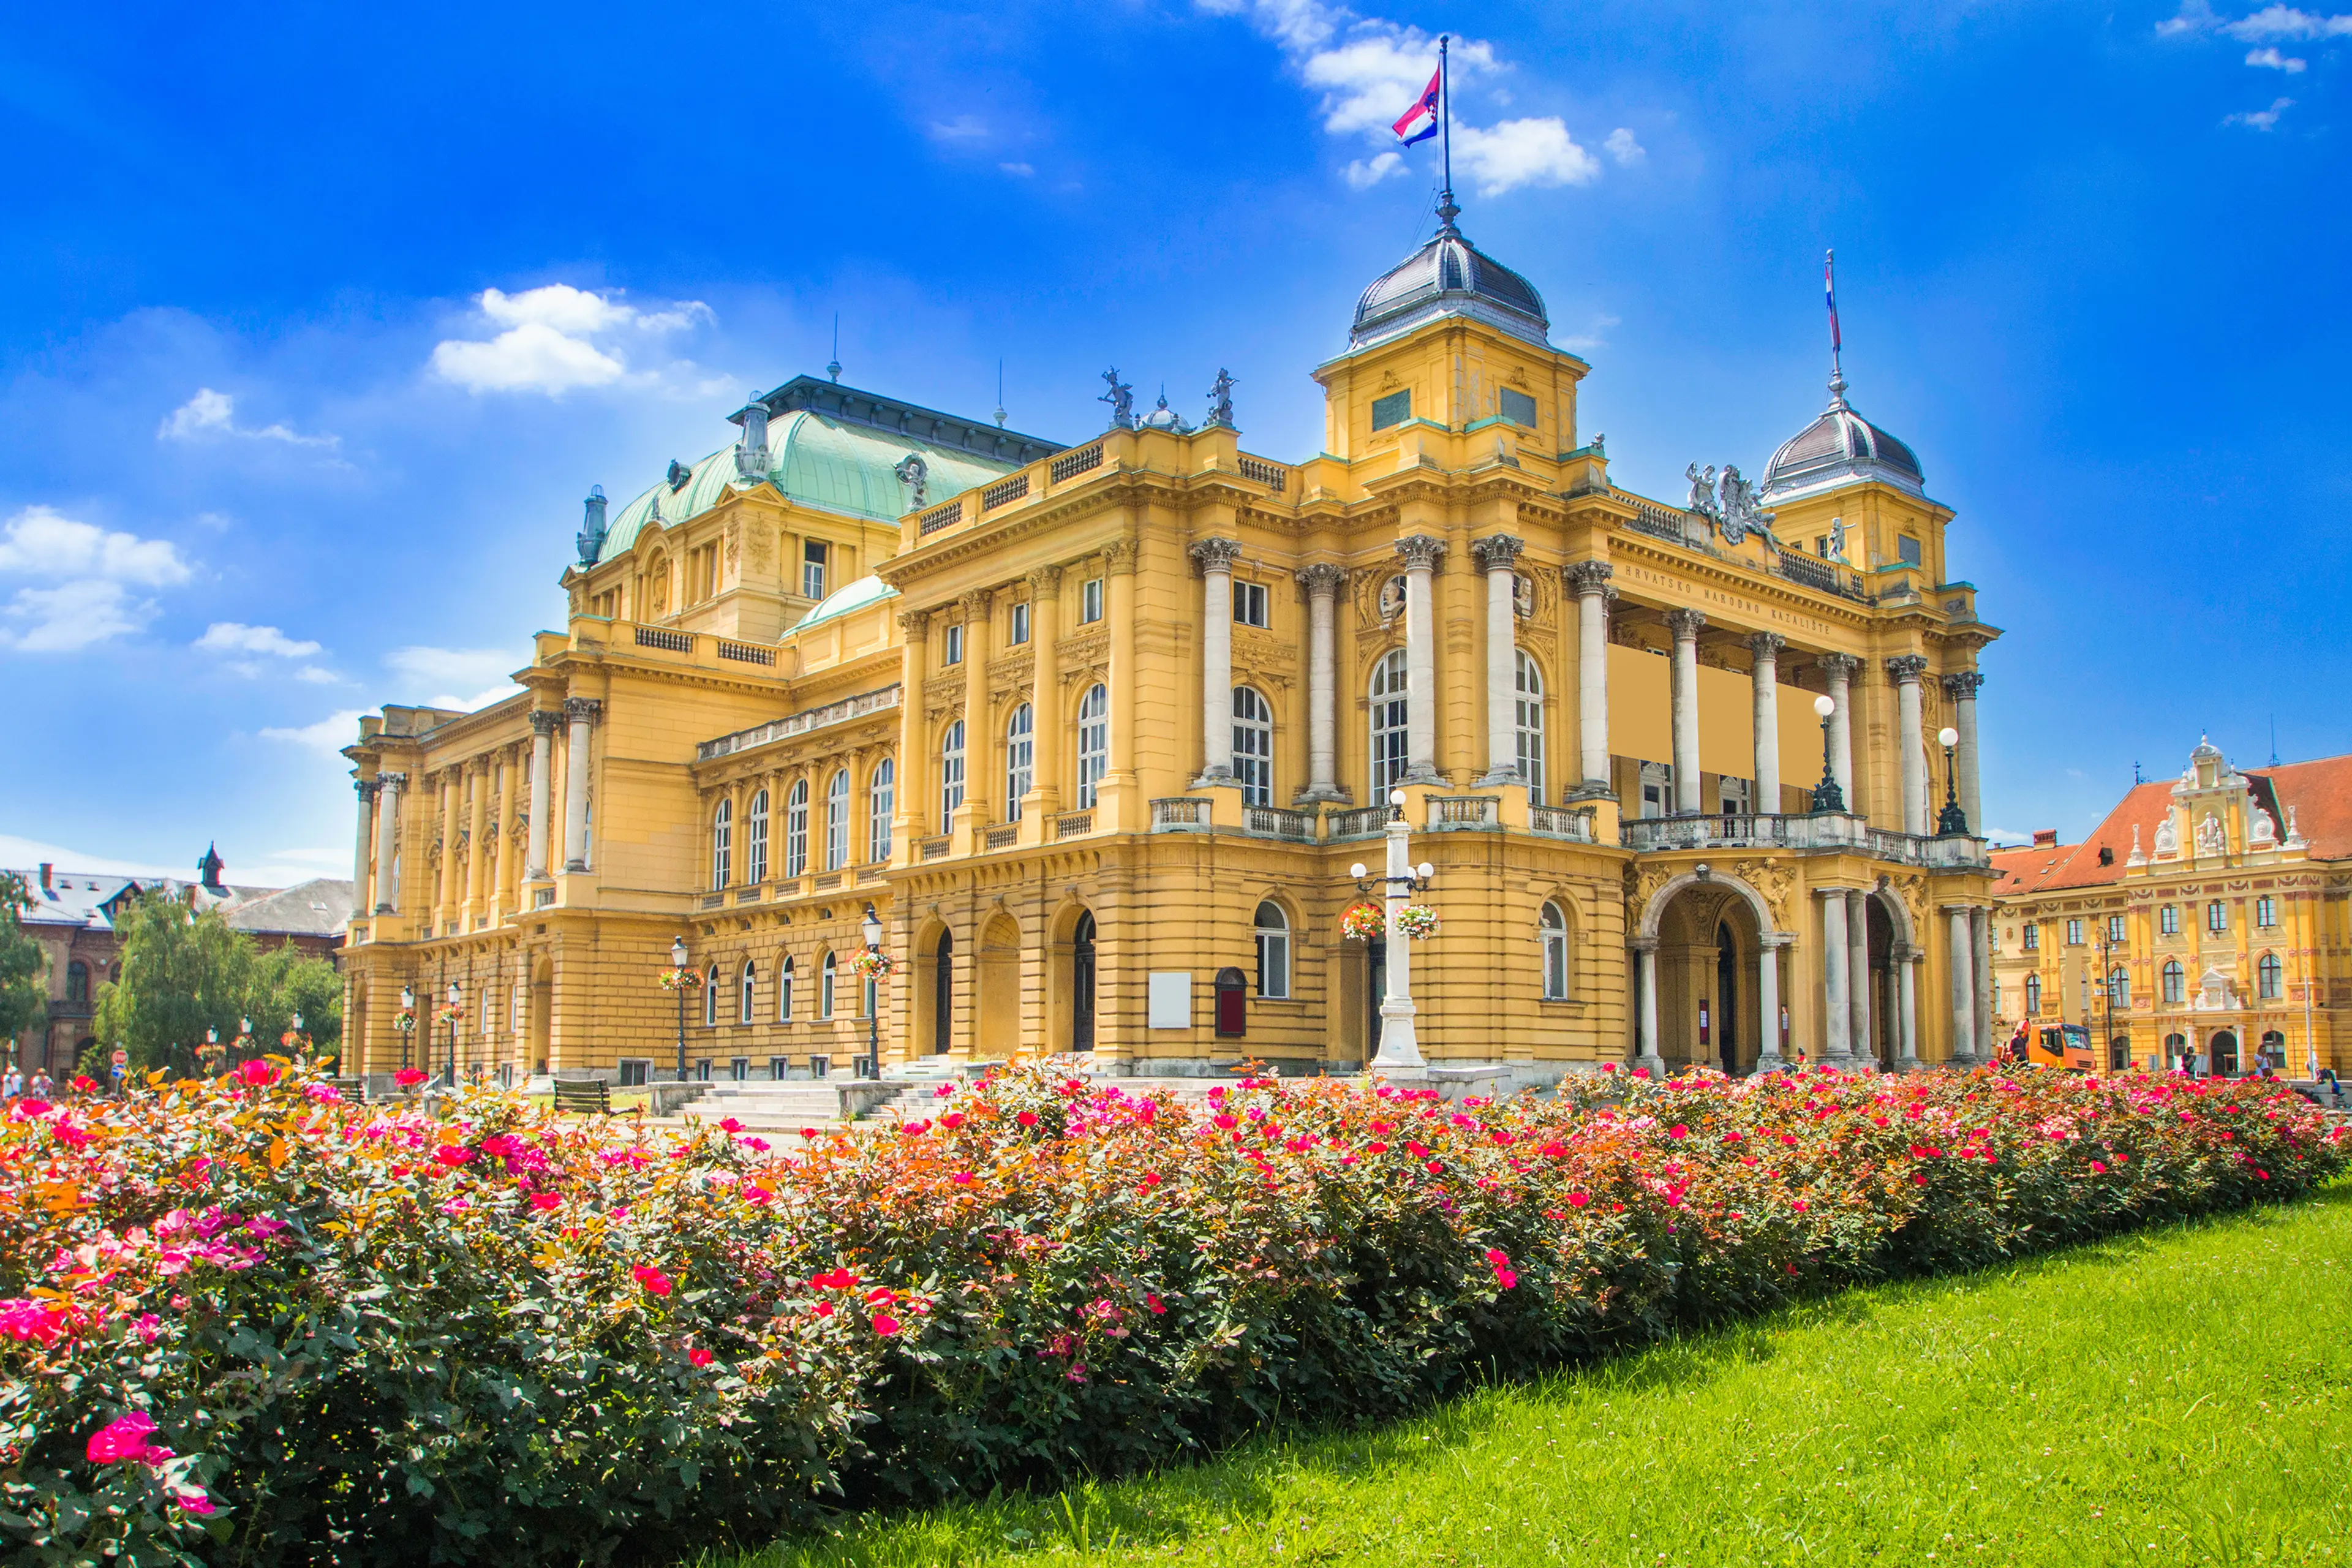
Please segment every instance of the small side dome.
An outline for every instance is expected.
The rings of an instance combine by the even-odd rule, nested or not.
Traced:
[[[1850,483],[1879,480],[1913,494],[1924,495],[1924,476],[1916,456],[1906,444],[1861,416],[1845,400],[1846,384],[1841,375],[1831,382],[1832,402],[1822,416],[1775,451],[1766,468],[1759,490],[1760,499],[1774,500]]]
[[[1525,278],[1486,255],[1463,237],[1453,222],[1451,199],[1440,210],[1444,220],[1436,236],[1412,255],[1374,280],[1360,295],[1350,333],[1351,351],[1393,339],[1432,320],[1449,315],[1469,316],[1538,346],[1548,347],[1548,314],[1538,292]]]
[[[813,606],[788,632],[798,631],[899,595],[898,591],[876,575],[868,574],[843,585]]]

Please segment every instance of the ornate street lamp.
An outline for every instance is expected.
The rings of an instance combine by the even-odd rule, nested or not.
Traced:
[[[411,1070],[413,1042],[416,1021],[415,1010],[415,999],[412,985],[404,983],[400,994],[401,1009],[394,1020],[394,1026],[401,1037],[401,1072]]]
[[[1948,726],[1938,731],[1937,741],[1944,750],[1947,764],[1947,799],[1938,815],[1937,832],[1940,837],[1965,836],[1969,832],[1966,818],[1956,799],[1956,777],[1955,749],[1958,736],[1957,730]]]
[[[1369,1068],[1420,1068],[1426,1065],[1417,1045],[1416,1007],[1412,997],[1409,941],[1433,933],[1436,922],[1425,918],[1417,923],[1406,917],[1409,896],[1432,885],[1435,868],[1425,861],[1416,868],[1409,863],[1410,827],[1405,817],[1406,793],[1400,789],[1391,792],[1384,875],[1370,877],[1362,862],[1349,868],[1360,891],[1369,894],[1378,886],[1384,891],[1385,979],[1381,1014],[1382,1021],[1381,1046]]]
[[[883,925],[872,903],[868,901],[865,907],[861,929],[867,958],[866,980],[866,1002],[869,1023],[869,1043],[863,1077],[879,1079],[878,1037],[878,1008],[881,981],[887,972],[880,962]]]
[[[239,1037],[231,1046],[230,1059],[232,1066],[251,1054],[252,1025],[249,1017],[241,1017]]]
[[[1834,775],[1830,734],[1831,719],[1837,709],[1833,699],[1824,693],[1814,700],[1813,707],[1821,721],[1823,752],[1823,773],[1821,784],[1812,792],[1811,809],[1814,814],[1844,813],[1846,806],[1843,792]]]
[[[681,977],[674,986],[677,1001],[676,1047],[676,1080],[683,1083],[686,1079],[686,1022],[687,987]],[[682,935],[674,938],[670,954],[674,975],[682,976],[686,969],[688,952]]]
[[[446,1076],[446,1084],[454,1089],[457,1082],[457,1034],[462,995],[460,984],[454,979],[449,983],[446,992],[447,1011],[446,1015],[449,1026],[449,1040]]]

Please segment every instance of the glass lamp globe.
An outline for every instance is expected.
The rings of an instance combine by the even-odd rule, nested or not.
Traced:
[[[1812,706],[1817,716],[1825,719],[1831,716],[1835,710],[1835,701],[1826,694],[1816,698]]]
[[[1391,790],[1389,799],[1391,805],[1402,806],[1406,804],[1407,800],[1406,793],[1400,788]]]
[[[1938,731],[1937,741],[1939,745],[1948,749],[1956,746],[1958,737],[1957,730],[1948,726]]]
[[[1349,868],[1349,875],[1353,878],[1360,879],[1367,875],[1367,868],[1362,862],[1353,863]]]
[[[1425,882],[1433,879],[1434,870],[1433,865],[1424,861],[1416,869],[1417,878]]]

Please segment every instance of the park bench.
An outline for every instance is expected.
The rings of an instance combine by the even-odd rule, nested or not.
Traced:
[[[579,1080],[557,1079],[552,1084],[554,1109],[560,1112],[593,1112],[608,1113],[611,1110],[609,1084],[604,1079]]]

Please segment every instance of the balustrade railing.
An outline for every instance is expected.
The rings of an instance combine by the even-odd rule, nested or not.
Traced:
[[[1244,454],[1237,454],[1236,464],[1239,471],[1244,477],[1265,485],[1278,492],[1286,490],[1287,470]]]
[[[1094,813],[1089,809],[1061,814],[1055,820],[1055,837],[1057,840],[1082,836],[1094,830]]]
[[[1315,819],[1313,813],[1270,806],[1245,806],[1244,813],[1244,830],[1255,836],[1312,842],[1316,837]]]
[[[950,836],[942,835],[922,839],[918,847],[921,860],[927,861],[945,857],[950,853],[952,842]]]
[[[635,646],[684,653],[691,653],[693,647],[692,634],[640,626],[635,628]]]
[[[919,537],[926,536],[961,521],[963,515],[963,506],[961,499],[923,511],[918,521]]]
[[[1533,833],[1586,843],[1594,843],[1593,813],[1590,808],[1575,809],[1531,805],[1529,810],[1529,827]]]
[[[1152,832],[1184,831],[1204,832],[1210,829],[1210,802],[1205,797],[1156,797],[1150,802]]]
[[[719,639],[716,645],[717,655],[719,658],[772,667],[776,661],[776,652],[773,648]]]
[[[1335,840],[1375,837],[1384,831],[1391,809],[1384,805],[1349,809],[1329,813],[1327,819],[1328,839]]]
[[[900,687],[896,685],[856,695],[698,744],[698,761],[706,761],[731,754],[794,735],[897,707],[900,700]]]
[[[1048,469],[1051,482],[1058,484],[1100,466],[1104,459],[1104,446],[1099,441],[1085,448],[1052,459]]]
[[[993,510],[1027,495],[1030,489],[1030,477],[1025,471],[983,489],[981,496],[981,506],[983,512]]]
[[[984,850],[992,852],[1016,847],[1019,837],[1019,828],[1017,823],[992,826],[986,829],[983,838]]]
[[[1429,827],[1433,830],[1488,829],[1500,827],[1500,796],[1430,796]]]
[[[1852,850],[1872,858],[1932,869],[1977,868],[1988,864],[1987,842],[1979,837],[1919,836],[1871,827],[1864,818],[1846,814],[1829,813],[1799,815],[1727,814],[1623,819],[1620,826],[1621,841],[1629,848],[1644,852],[1679,849],[1766,847]]]

